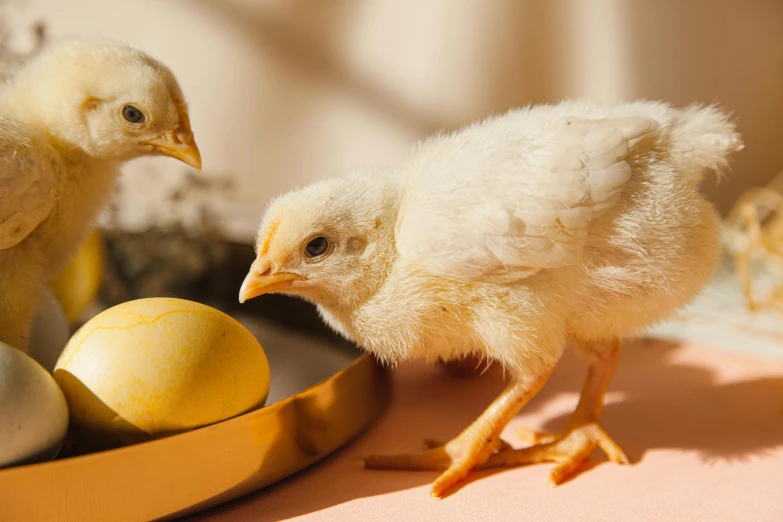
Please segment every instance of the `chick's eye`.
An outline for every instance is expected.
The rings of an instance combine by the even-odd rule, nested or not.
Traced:
[[[123,109],[123,117],[128,121],[135,124],[144,122],[145,118],[144,114],[140,110],[135,107],[131,105],[126,105]]]
[[[307,245],[305,250],[308,257],[317,257],[323,255],[326,251],[328,247],[328,241],[324,236],[320,236],[311,240]]]

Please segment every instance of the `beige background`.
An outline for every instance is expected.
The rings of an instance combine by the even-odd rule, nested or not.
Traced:
[[[771,0],[616,1],[606,0],[493,1],[479,0],[337,0],[333,1],[187,0],[18,0],[24,21],[42,17],[52,36],[109,35],[131,42],[167,63],[177,74],[190,104],[193,124],[208,176],[232,176],[238,181],[233,191],[216,195],[207,190],[196,196],[221,216],[231,235],[249,240],[265,203],[279,192],[312,180],[368,165],[394,165],[402,159],[414,141],[442,127],[451,128],[510,107],[580,95],[612,100],[646,97],[668,100],[679,105],[695,101],[718,102],[735,112],[748,147],[738,155],[730,182],[707,181],[705,188],[724,212],[741,189],[768,181],[783,165],[779,124],[783,118],[783,2]],[[171,184],[182,183],[183,168],[171,160],[155,158],[129,164],[122,194],[122,221],[127,228],[143,228],[153,221],[195,223],[196,206],[171,208],[150,192],[150,178]]]

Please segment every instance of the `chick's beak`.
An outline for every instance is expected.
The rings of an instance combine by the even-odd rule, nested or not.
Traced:
[[[265,294],[279,292],[291,287],[293,281],[302,278],[298,274],[275,272],[270,261],[263,257],[259,257],[253,263],[241,286],[239,293],[239,302],[243,303],[247,300]]]
[[[180,130],[146,142],[147,144],[152,146],[159,154],[165,155],[179,160],[201,171],[202,164],[200,152],[195,142],[192,132]]]

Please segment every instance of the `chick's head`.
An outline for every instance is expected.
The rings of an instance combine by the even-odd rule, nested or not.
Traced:
[[[240,290],[240,302],[267,293],[285,293],[299,296],[321,305],[350,307],[370,295],[379,283],[388,265],[393,261],[394,243],[394,224],[397,208],[396,188],[391,178],[351,176],[322,181],[284,195],[276,199],[269,205],[261,224],[256,245],[257,256]]]
[[[166,155],[182,161],[196,168],[201,169],[200,152],[195,142],[182,92],[171,71],[165,66],[137,49],[116,42],[79,40],[59,43],[44,52],[20,74],[16,82],[25,95],[20,97],[32,110],[38,123],[64,145],[80,149],[94,158],[121,161],[144,155]]]

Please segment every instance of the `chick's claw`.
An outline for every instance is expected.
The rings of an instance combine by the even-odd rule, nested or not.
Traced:
[[[596,447],[601,448],[611,461],[620,464],[628,464],[628,459],[622,450],[606,433],[598,423],[588,423],[570,430],[554,441],[517,450],[513,449],[502,450],[494,454],[483,464],[478,468],[483,469],[502,467],[508,467],[545,462],[553,462],[557,463],[550,476],[550,480],[553,486],[560,484],[579,470]]]

